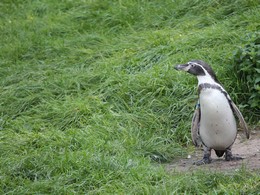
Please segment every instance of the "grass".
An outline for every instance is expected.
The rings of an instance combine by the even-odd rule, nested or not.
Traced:
[[[235,49],[243,45],[249,34],[259,31],[260,9],[258,1],[251,0],[207,1],[135,1],[131,0],[121,1],[103,1],[99,0],[75,1],[66,0],[60,1],[5,0],[0,3],[0,137],[0,190],[1,194],[155,194],[199,194],[203,193],[220,194],[259,194],[259,172],[251,172],[245,168],[232,173],[210,173],[202,171],[187,173],[167,172],[163,167],[165,163],[182,156],[186,156],[191,144],[189,130],[192,112],[197,98],[196,89],[196,79],[187,75],[179,74],[173,69],[173,65],[195,59],[203,59],[212,65],[221,81],[236,100],[236,93],[232,89],[230,78],[226,70]],[[244,117],[250,121],[252,116],[248,115]]]

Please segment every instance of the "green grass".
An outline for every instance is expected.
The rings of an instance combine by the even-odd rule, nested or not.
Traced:
[[[175,1],[137,1],[131,0],[115,1],[88,0],[84,1],[23,0],[5,0],[0,2],[0,151],[0,194],[7,194],[149,194],[255,194],[259,193],[259,172],[251,172],[245,168],[233,173],[210,173],[202,171],[191,173],[168,172],[163,168],[164,164],[182,156],[186,156],[191,144],[189,131],[192,112],[197,99],[196,79],[188,75],[180,74],[173,69],[173,65],[195,59],[202,59],[212,65],[221,81],[236,102],[236,92],[232,90],[231,81],[226,70],[235,49],[239,46],[243,46],[248,36],[260,30],[260,6],[257,0],[200,1],[179,0]],[[247,114],[246,119],[250,120],[251,116]]]

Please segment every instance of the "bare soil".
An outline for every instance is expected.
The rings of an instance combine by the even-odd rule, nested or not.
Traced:
[[[212,160],[211,164],[209,164],[198,166],[192,164],[202,158],[203,154],[203,150],[200,148],[196,149],[194,153],[190,154],[185,158],[179,159],[171,163],[166,165],[166,170],[171,171],[183,172],[184,171],[202,170],[217,171],[236,171],[243,167],[250,170],[255,171],[260,171],[260,130],[252,130],[251,133],[250,139],[246,139],[243,132],[239,131],[237,138],[232,148],[233,155],[242,157],[242,160],[232,161],[225,161],[223,157],[222,158],[218,158],[213,150],[211,156],[213,160]]]

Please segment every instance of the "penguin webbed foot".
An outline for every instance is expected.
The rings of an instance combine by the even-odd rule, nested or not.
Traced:
[[[242,160],[245,158],[238,156],[234,156],[228,157],[230,156],[225,156],[225,160],[228,161],[233,161]]]
[[[200,160],[193,163],[193,164],[198,166],[208,164],[210,164],[212,160],[210,156],[210,153],[206,153],[205,155],[204,153],[203,159]]]
[[[205,146],[203,146],[204,153],[203,158],[203,159],[193,163],[195,165],[199,166],[205,164],[210,164],[212,160],[211,157],[211,148],[209,148]]]
[[[211,158],[204,158],[198,161],[193,163],[193,165],[197,165],[198,166],[206,164],[210,164],[212,160]]]
[[[242,160],[243,158],[239,156],[234,156],[231,151],[231,149],[227,149],[225,152],[225,160],[228,161],[233,161]]]

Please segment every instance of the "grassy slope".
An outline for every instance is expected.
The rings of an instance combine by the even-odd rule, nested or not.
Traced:
[[[177,156],[186,155],[187,150],[186,146],[190,144],[189,131],[191,113],[196,100],[196,80],[188,75],[179,74],[172,69],[172,65],[194,59],[203,59],[211,64],[232,96],[237,97],[231,87],[229,78],[225,70],[234,49],[243,44],[248,34],[259,30],[260,12],[258,1],[232,0],[223,2],[211,1],[154,1],[72,1],[66,0],[58,2],[49,0],[39,1],[6,0],[0,3],[0,122],[0,185],[1,193],[28,194],[43,193],[110,193],[149,194],[153,192],[158,194],[177,193],[220,193],[256,193],[259,189],[259,176],[242,169],[235,173],[167,173],[158,162],[168,162]]]

